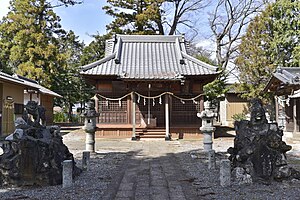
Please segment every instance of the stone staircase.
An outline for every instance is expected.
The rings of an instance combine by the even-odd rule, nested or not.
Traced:
[[[165,129],[161,128],[153,128],[149,129],[150,128],[146,129],[137,129],[136,131],[136,135],[138,139],[165,139]]]

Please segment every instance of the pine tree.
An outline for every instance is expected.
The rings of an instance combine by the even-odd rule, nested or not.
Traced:
[[[114,21],[107,25],[107,29],[112,31],[116,33],[133,34],[155,34],[159,30],[157,27],[162,27],[161,20],[160,10],[159,8],[164,0],[128,0],[124,1],[106,0],[111,5],[103,7],[107,14],[112,16],[116,19]],[[163,30],[160,29],[160,34],[163,34]]]
[[[125,0],[121,1],[111,0],[107,0],[108,6],[103,7],[107,14],[115,18],[111,24],[107,25],[107,30],[117,33],[130,34],[156,34],[164,35],[166,34],[171,35],[175,35],[181,25],[192,29],[195,23],[193,16],[198,13],[202,9],[207,6],[209,1],[199,0]]]
[[[99,60],[104,57],[105,53],[106,40],[111,39],[111,34],[102,35],[98,34],[92,36],[94,39],[91,43],[84,48],[81,56],[80,63],[81,65],[85,65],[93,62]]]

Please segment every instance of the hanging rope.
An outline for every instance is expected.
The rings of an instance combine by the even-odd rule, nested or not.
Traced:
[[[146,96],[141,94],[137,92],[134,92],[135,94],[139,96],[144,98],[145,99],[151,99],[158,98],[166,94],[170,94],[173,95],[173,93],[169,92],[165,92],[155,96]]]
[[[119,101],[123,99],[132,94],[132,92],[129,93],[124,95],[124,96],[117,98],[112,98],[106,97],[100,94],[96,94],[96,96],[98,96],[106,100],[113,101]]]
[[[179,97],[170,92],[164,92],[158,95],[154,96],[146,96],[141,94],[137,92],[131,92],[129,93],[124,95],[124,96],[117,98],[112,98],[106,97],[100,94],[96,94],[92,99],[97,98],[99,99],[99,97],[104,99],[107,101],[119,101],[119,105],[121,101],[121,100],[125,98],[126,98],[132,94],[136,94],[138,96],[137,101],[139,104],[141,96],[144,100],[144,106],[146,103],[146,99],[154,101],[153,102],[153,107],[155,104],[155,99],[158,98],[159,98],[159,104],[162,104],[162,96],[168,94],[179,100],[184,104],[186,100],[187,101],[193,101],[194,104],[198,104],[199,103],[195,100],[202,96],[204,96],[204,94],[200,94],[194,97],[190,98],[185,98]]]

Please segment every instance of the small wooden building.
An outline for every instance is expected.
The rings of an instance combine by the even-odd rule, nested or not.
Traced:
[[[13,132],[15,128],[14,123],[15,119],[22,116],[24,109],[24,104],[28,102],[24,100],[28,94],[28,92],[34,93],[40,97],[41,101],[37,101],[42,105],[46,107],[46,117],[47,122],[52,123],[53,121],[50,116],[53,116],[53,97],[59,97],[59,95],[39,85],[35,82],[29,79],[15,75],[12,76],[5,73],[0,72],[0,99],[1,97],[0,106],[0,136],[4,136]],[[51,100],[52,104],[47,103]],[[31,98],[32,101],[36,99]]]
[[[202,112],[204,99],[203,92],[203,86],[208,83],[214,80],[218,74],[217,67],[207,64],[187,54],[185,36],[138,35],[116,35],[106,42],[106,53],[105,58],[82,67],[82,74],[86,80],[96,86],[96,93],[94,98],[96,101],[96,107],[101,116],[97,119],[98,125],[97,136],[102,136],[131,137],[135,139],[138,137],[156,137],[160,136],[169,139],[172,134],[173,137],[194,136],[200,135],[199,128],[201,125],[201,120],[196,116],[197,112]]]
[[[264,90],[266,92],[273,92],[275,95],[275,112],[276,120],[280,126],[284,127],[284,131],[296,133],[300,132],[299,128],[300,122],[300,68],[296,67],[281,67],[276,69],[276,70],[272,75],[272,77],[266,86]]]
[[[54,98],[61,98],[62,96],[38,84],[37,81],[15,74],[12,76],[23,81],[28,85],[36,89],[28,89],[24,90],[24,105],[26,105],[28,101],[35,101],[46,109],[46,114],[45,112],[46,118],[46,125],[50,125],[53,124],[53,114]]]
[[[234,116],[240,114],[248,114],[249,110],[249,101],[240,97],[240,93],[237,93],[232,87],[225,95],[224,100],[220,101],[220,120],[221,126],[232,127],[234,127]],[[228,85],[228,87],[231,87],[231,85]]]

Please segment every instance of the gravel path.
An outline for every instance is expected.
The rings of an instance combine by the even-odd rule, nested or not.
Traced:
[[[216,151],[217,166],[216,170],[208,170],[207,165],[206,154],[202,150],[202,141],[196,140],[176,140],[167,142],[159,140],[132,141],[128,139],[97,139],[96,144],[97,153],[91,155],[91,159],[89,170],[84,172],[74,180],[74,185],[64,190],[61,185],[45,187],[9,188],[0,188],[0,199],[41,199],[45,200],[50,199],[102,199],[106,200],[115,199],[161,200],[168,199],[172,200],[215,199],[300,199],[300,180],[266,183],[258,183],[240,186],[234,185],[224,188],[219,185],[219,164],[221,159],[228,156],[224,153],[228,147],[233,146],[233,138],[219,138],[214,140],[214,148]],[[79,167],[81,166],[81,161],[82,151],[85,147],[84,134],[80,131],[74,131],[64,136],[64,141],[74,155]],[[298,144],[290,144],[296,147],[288,155],[288,160],[291,166],[300,171],[300,148]]]

